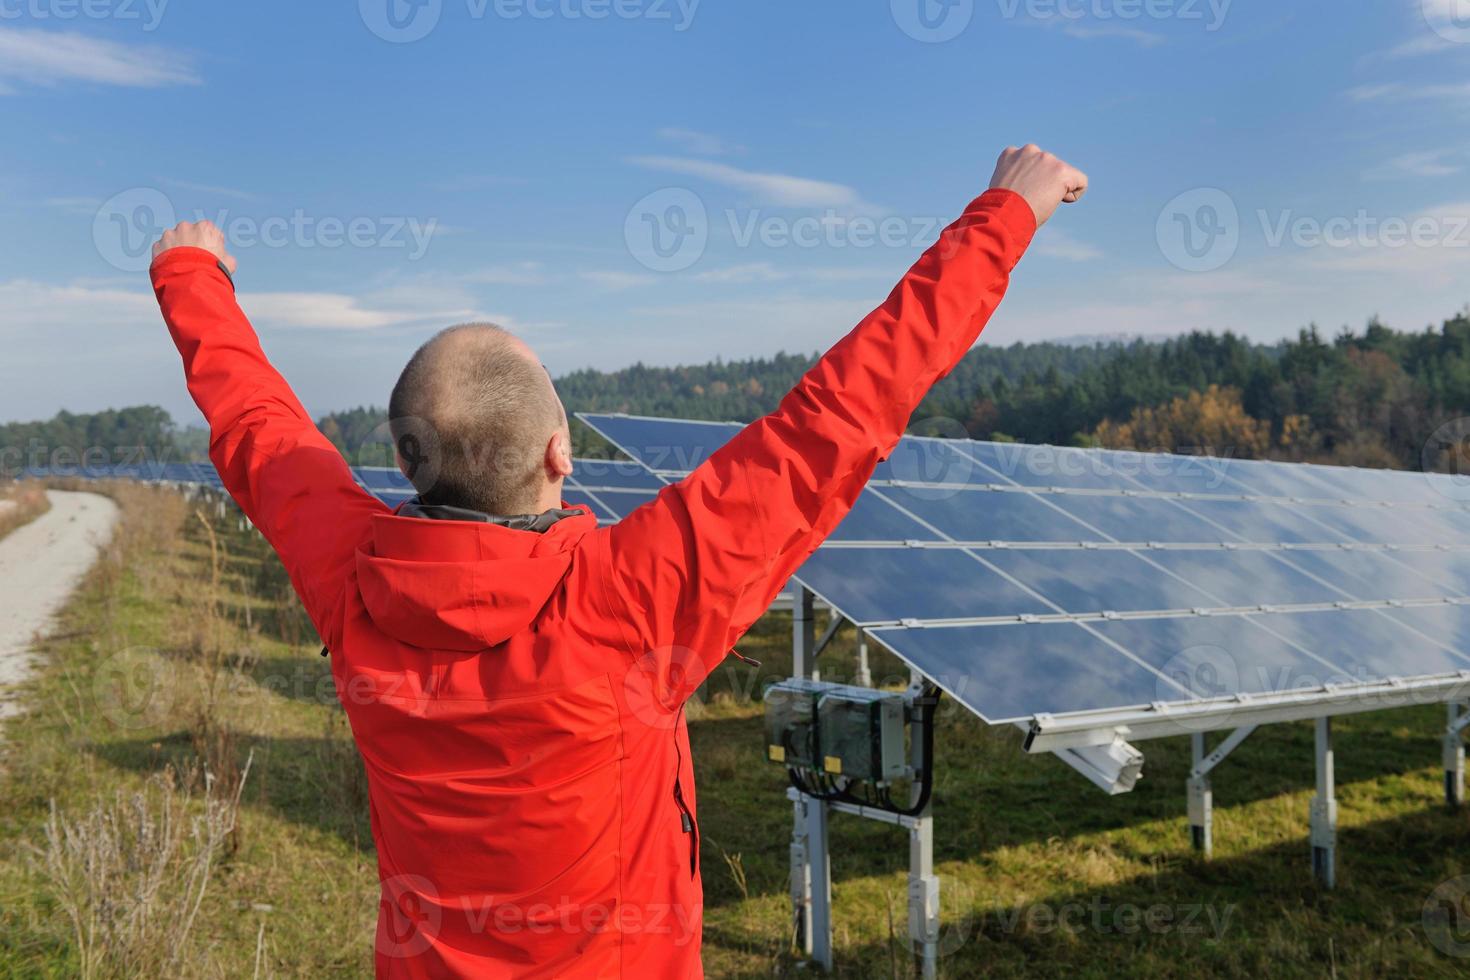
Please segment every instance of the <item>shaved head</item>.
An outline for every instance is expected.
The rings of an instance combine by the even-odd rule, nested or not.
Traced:
[[[400,376],[389,401],[390,428],[406,473],[425,503],[466,508],[496,515],[535,513],[549,478],[546,463],[548,447],[555,434],[566,432],[566,416],[548,374],[527,345],[497,325],[475,323],[452,327],[438,334],[416,352]]]

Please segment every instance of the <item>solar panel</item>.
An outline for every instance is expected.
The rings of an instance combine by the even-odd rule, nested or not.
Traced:
[[[1449,478],[1334,467],[907,437],[877,469],[867,490],[837,532],[798,572],[795,579],[988,721],[998,724],[1046,715],[1153,706],[1453,673],[1470,668],[1470,590],[1470,516]],[[584,414],[583,421],[652,472],[672,481],[688,472],[741,430],[738,425]]]

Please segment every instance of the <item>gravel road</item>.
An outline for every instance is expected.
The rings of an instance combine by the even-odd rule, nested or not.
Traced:
[[[10,687],[24,680],[34,668],[32,648],[35,637],[50,628],[53,619],[95,559],[100,547],[109,539],[118,516],[117,506],[106,497],[88,493],[48,491],[51,509],[37,519],[0,539],[0,719],[17,713],[21,708],[9,695]]]

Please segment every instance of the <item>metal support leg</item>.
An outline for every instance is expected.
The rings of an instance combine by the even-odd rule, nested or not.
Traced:
[[[1313,872],[1323,887],[1330,889],[1335,886],[1337,803],[1335,799],[1335,784],[1333,751],[1331,743],[1331,718],[1317,718],[1315,741],[1316,769],[1316,794],[1312,800],[1310,814]]]
[[[940,882],[933,869],[933,821],[931,804],[920,813],[917,821],[910,829],[909,926],[911,949],[923,980],[933,980],[937,975],[940,923]],[[916,773],[926,769],[933,763],[925,757],[922,726],[916,717],[910,729],[910,764]],[[914,670],[911,674],[911,690],[917,693],[925,688],[925,680]],[[919,790],[916,784],[911,804],[918,803]]]
[[[828,826],[829,807],[820,801],[808,799],[805,805],[807,875],[811,888],[809,945],[812,960],[823,969],[830,971],[833,965],[831,896]]]
[[[809,677],[818,680],[814,660],[814,653],[816,646],[814,595],[810,590],[798,586],[793,609],[793,678]]]
[[[796,944],[799,950],[825,969],[832,968],[831,887],[827,825],[829,807],[823,802],[798,794],[794,806],[794,825],[791,849],[791,894],[795,918]],[[816,647],[814,595],[808,590],[799,586],[793,611],[793,676],[818,678],[814,663]]]
[[[858,660],[856,682],[857,686],[872,687],[872,679],[869,658],[869,651],[866,631],[858,630]]]
[[[1213,806],[1211,782],[1208,773],[1204,771],[1205,753],[1205,733],[1196,733],[1191,736],[1193,764],[1192,775],[1187,780],[1187,807],[1193,848],[1207,858],[1212,852],[1212,816]]]
[[[811,866],[808,860],[808,841],[806,809],[810,802],[805,796],[797,796],[794,803],[793,837],[790,847],[790,889],[793,912],[794,945],[803,956],[810,957],[813,951]]]
[[[909,920],[909,929],[913,951],[923,979],[933,980],[937,975],[940,917],[939,879],[933,872],[933,819],[926,813],[910,832]]]
[[[1443,741],[1444,789],[1447,804],[1453,808],[1463,805],[1465,794],[1465,766],[1466,754],[1461,732],[1470,718],[1466,705],[1451,702],[1447,710],[1447,728]]]

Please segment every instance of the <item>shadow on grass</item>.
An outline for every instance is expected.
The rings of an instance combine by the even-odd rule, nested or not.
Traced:
[[[935,857],[937,863],[982,861],[1004,850],[1051,840],[1070,841],[1101,834],[1115,834],[1107,843],[1113,853],[1146,861],[1190,859],[1184,784],[1192,763],[1186,737],[1144,742],[1145,778],[1132,793],[1108,798],[1058,758],[1024,754],[1019,732],[987,729],[978,719],[950,715],[938,732]],[[690,727],[697,777],[707,904],[713,909],[741,901],[745,893],[760,897],[787,893],[786,849],[792,832],[785,769],[762,759],[763,731],[760,716],[691,720]],[[1425,812],[1445,813],[1437,782],[1423,780],[1424,769],[1439,765],[1442,709],[1421,707],[1341,719],[1334,729],[1340,800],[1358,784],[1377,783],[1374,794],[1421,797]],[[1217,812],[1314,790],[1313,730],[1310,722],[1263,727],[1211,774]],[[890,873],[907,865],[906,837],[888,825],[839,814],[832,822],[835,882]],[[744,893],[725,871],[725,855],[743,854]],[[1298,849],[1305,853],[1308,826],[1303,803]],[[1216,840],[1229,831],[1217,823]]]
[[[365,776],[356,748],[345,737],[267,737],[241,734],[234,745],[237,764],[243,766],[248,755],[254,754],[251,772],[242,797],[245,807],[271,812],[292,822],[335,835],[361,851],[372,847]],[[160,738],[128,740],[95,744],[90,749],[97,757],[119,768],[145,774],[155,772],[170,764],[183,771],[199,759],[189,731],[181,730]],[[341,721],[345,733],[345,716]]]
[[[1470,945],[1469,912],[1443,908],[1433,897],[1436,887],[1470,870],[1464,851],[1465,816],[1432,809],[1345,830],[1339,836],[1338,889],[1323,891],[1311,879],[1305,841],[1283,843],[1223,859],[1178,858],[1159,870],[1104,887],[1044,889],[1024,904],[997,903],[982,890],[942,876],[941,977],[1181,977],[1378,977],[1382,976],[1463,977],[1470,971],[1470,958],[1452,944]],[[867,883],[835,887],[836,977],[909,976],[905,894],[890,895],[896,937],[891,941],[844,942],[861,922],[865,936],[887,932],[882,888]],[[771,937],[716,925],[705,928],[705,949],[761,964],[722,975],[743,978],[808,975],[788,954],[771,954]],[[1426,925],[1425,904],[1444,913],[1459,928],[1437,947]],[[1069,869],[1059,866],[1056,877],[1065,879]]]

